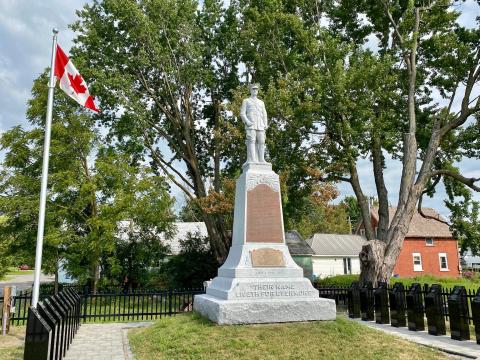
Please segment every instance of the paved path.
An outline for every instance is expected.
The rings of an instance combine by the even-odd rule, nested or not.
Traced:
[[[411,331],[406,328],[397,328],[390,325],[376,324],[378,323],[367,321],[363,321],[359,319],[352,319],[352,320],[387,333],[398,336],[413,342],[438,349],[450,354],[456,355],[462,359],[480,359],[480,346],[473,341],[461,341],[453,340],[448,336],[436,336],[430,335],[425,331]]]
[[[96,324],[82,324],[78,332],[75,336],[71,345],[65,356],[64,360],[132,360],[133,358],[128,342],[127,332],[129,328],[142,327],[151,325],[154,322],[136,322],[134,323],[118,323]]]

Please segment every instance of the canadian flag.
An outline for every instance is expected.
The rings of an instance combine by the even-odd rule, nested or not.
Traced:
[[[86,83],[76,68],[58,44],[57,43],[54,74],[59,80],[61,89],[69,96],[83,106],[99,113],[99,109],[96,106],[93,98],[89,93]]]

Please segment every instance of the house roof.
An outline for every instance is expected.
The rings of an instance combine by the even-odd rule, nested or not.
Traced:
[[[365,239],[360,235],[338,234],[314,234],[312,238],[308,239],[307,242],[314,251],[316,255],[325,256],[358,256],[363,245],[367,243]]]
[[[199,235],[207,238],[208,234],[206,226],[204,222],[177,222],[173,224],[175,228],[174,235],[170,237],[165,237],[165,234],[160,234],[160,239],[170,246],[172,256],[179,253],[181,249],[180,240],[183,240],[187,238],[189,234],[194,235]]]
[[[422,237],[453,238],[448,225],[434,219],[426,218],[419,214],[417,209],[414,214],[406,237]],[[443,221],[447,221],[435,209],[431,208],[421,208],[424,214],[431,217],[437,218]],[[371,215],[378,223],[378,208],[372,208]],[[391,221],[397,208],[391,207],[389,209],[389,220]]]
[[[291,255],[313,255],[315,254],[314,250],[313,250],[296,230],[295,230],[285,232],[285,238],[289,251]]]

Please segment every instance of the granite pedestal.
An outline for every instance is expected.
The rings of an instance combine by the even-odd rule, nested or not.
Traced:
[[[236,189],[232,246],[225,262],[218,270],[218,276],[212,280],[204,295],[196,295],[193,309],[219,324],[241,324],[286,322],[320,320],[334,320],[336,315],[335,300],[319,298],[318,292],[307,278],[303,278],[303,270],[293,261],[285,242],[281,202],[279,176],[271,170],[271,163],[248,163],[243,166],[243,171],[236,184]]]

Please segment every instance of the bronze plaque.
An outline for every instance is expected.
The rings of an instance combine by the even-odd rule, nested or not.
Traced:
[[[260,184],[247,192],[247,219],[246,242],[256,242],[283,243],[283,232],[281,214],[280,194],[269,186],[265,184]]]
[[[251,251],[251,258],[253,267],[285,267],[284,257],[281,251],[276,249],[268,248],[264,248],[260,249],[256,249]]]

